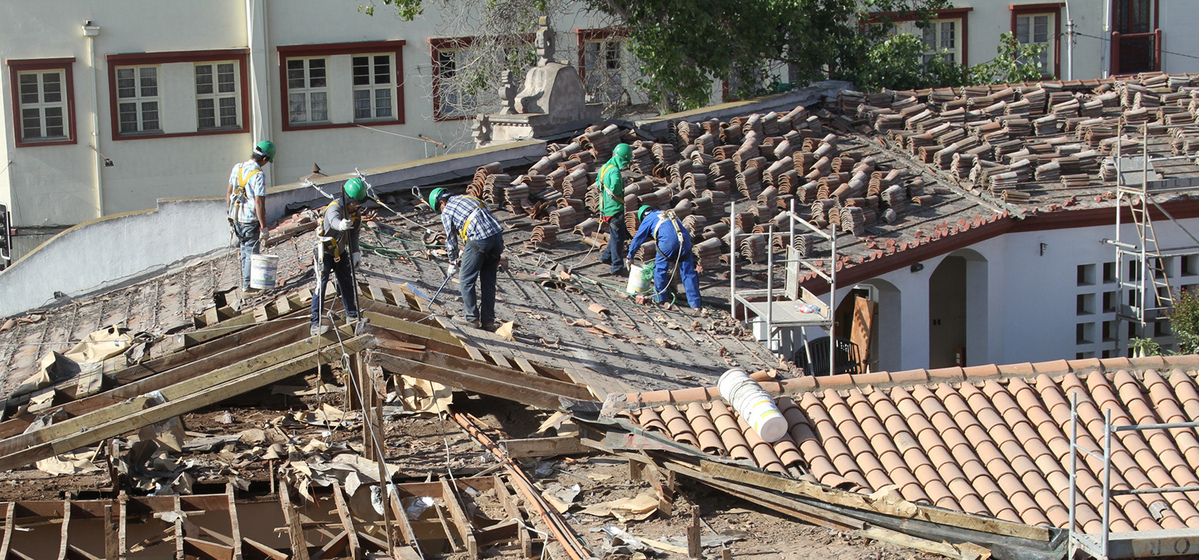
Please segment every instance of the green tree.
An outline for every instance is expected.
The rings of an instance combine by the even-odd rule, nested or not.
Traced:
[[[1172,309],[1165,314],[1170,321],[1172,330],[1179,346],[1179,354],[1191,354],[1199,352],[1199,295],[1193,290],[1181,290],[1175,293],[1175,301]]]
[[[969,70],[968,82],[974,85],[999,84],[1038,81],[1044,78],[1036,63],[1046,46],[1038,44],[1026,45],[1019,43],[1011,32],[1003,32],[997,47],[997,56],[990,61],[971,66]]]
[[[948,0],[741,0],[730,2],[711,0],[583,0],[587,8],[611,17],[611,25],[628,28],[630,50],[643,64],[641,85],[664,112],[708,104],[713,80],[747,75],[772,64],[788,65],[794,77],[801,82],[830,78],[854,80],[869,62],[869,48],[890,34],[890,25],[865,24],[869,21],[886,22],[886,13],[917,13],[925,17],[932,10],[949,6]],[[486,14],[496,6],[520,4],[528,7],[504,13],[551,11],[550,0],[454,0],[455,12]],[[399,18],[412,21],[423,12],[423,2],[441,2],[450,7],[450,0],[374,0],[360,10],[373,14],[377,3],[393,6]]]

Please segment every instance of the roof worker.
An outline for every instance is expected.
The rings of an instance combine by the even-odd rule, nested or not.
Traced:
[[[436,188],[429,194],[428,203],[436,211],[442,213],[442,221],[446,234],[446,247],[450,265],[447,275],[452,275],[456,270],[459,275],[460,290],[464,308],[463,315],[454,319],[477,327],[492,331],[496,328],[494,307],[496,292],[496,280],[503,249],[503,239],[502,226],[477,197],[466,195],[451,196],[446,188]],[[476,297],[476,284],[480,282],[481,302]],[[461,267],[457,265],[461,251]]]
[[[274,160],[276,149],[275,145],[268,139],[256,143],[249,160],[233,166],[228,182],[227,195],[227,213],[231,227],[240,247],[240,255],[242,270],[242,280],[241,285],[243,292],[256,291],[251,289],[250,283],[251,265],[251,255],[258,253],[268,240],[268,232],[265,207],[265,179],[261,168]]]
[[[361,261],[359,242],[361,226],[360,206],[367,198],[367,189],[363,179],[355,177],[346,181],[339,196],[325,207],[317,227],[318,238],[314,251],[314,271],[316,275],[316,286],[312,296],[310,326],[310,333],[315,336],[328,332],[328,325],[321,324],[326,285],[331,271],[335,274],[348,322],[357,322],[359,318],[355,272]]]
[[[657,245],[654,272],[654,301],[660,304],[665,302],[676,274],[681,274],[689,306],[698,311],[702,305],[698,277],[695,269],[690,234],[671,210],[655,210],[644,204],[638,211],[637,215],[640,222],[638,230],[629,247],[626,264],[631,266],[632,259],[641,246],[652,237]]]
[[[601,168],[597,181],[600,191],[600,205],[601,223],[607,224],[609,229],[609,242],[599,257],[602,263],[610,264],[610,268],[606,275],[614,276],[625,274],[624,261],[622,257],[624,253],[624,245],[628,238],[626,226],[623,219],[624,211],[624,180],[621,172],[631,163],[632,149],[628,144],[622,143],[614,147],[612,157]]]

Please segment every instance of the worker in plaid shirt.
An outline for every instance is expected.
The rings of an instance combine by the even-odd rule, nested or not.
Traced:
[[[457,269],[464,308],[463,316],[456,319],[478,328],[492,330],[496,328],[494,307],[496,291],[496,280],[503,249],[503,228],[478,198],[467,195],[450,196],[448,189],[438,188],[430,193],[428,201],[431,207],[442,214],[442,222],[446,232],[446,248],[451,267],[446,273],[452,275]],[[475,286],[481,280],[481,303],[476,297]],[[461,251],[460,267],[458,257]]]

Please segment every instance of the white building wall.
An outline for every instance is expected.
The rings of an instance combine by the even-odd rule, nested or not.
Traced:
[[[1199,59],[1195,57],[1199,51],[1199,34],[1194,33],[1199,20],[1199,15],[1193,3],[1179,0],[1159,0],[1159,14],[1162,31],[1162,71],[1169,73],[1192,73],[1199,72]]]
[[[430,36],[470,36],[458,13],[443,17],[439,5],[426,4],[425,14],[412,23],[398,20],[392,7],[380,4],[374,17],[356,11],[357,5],[317,0],[164,0],[154,3],[151,15],[146,3],[126,0],[58,0],[54,2],[0,2],[0,59],[7,60],[72,58],[75,143],[67,145],[16,147],[10,67],[0,62],[0,154],[4,154],[0,175],[0,201],[11,207],[17,228],[68,226],[110,214],[155,208],[159,198],[223,195],[231,165],[247,159],[256,140],[268,137],[278,145],[277,159],[265,169],[269,186],[289,184],[310,173],[314,162],[331,175],[445,154],[446,150],[418,138],[423,135],[449,145],[451,151],[474,147],[469,135],[470,121],[434,121],[431,94]],[[142,139],[113,139],[108,56],[251,48],[247,80],[239,86],[250,93],[250,101],[240,111],[251,132]],[[280,93],[279,46],[406,40],[402,50],[404,123],[282,132],[285,106]],[[196,131],[193,63],[160,64],[161,125],[164,133]],[[329,80],[347,85],[330,91],[330,120],[335,123],[353,122],[348,55],[332,55]],[[555,20],[557,59],[577,64],[577,42],[571,29],[605,27],[595,16],[571,13]],[[96,67],[89,67],[88,42],[81,27],[89,19],[100,31],[94,39]],[[111,168],[97,163],[97,157],[111,159]],[[100,131],[93,140],[93,115]]]
[[[883,370],[902,370],[929,367],[930,299],[929,278],[946,257],[976,254],[985,259],[986,296],[968,295],[968,338],[967,365],[1030,362],[1125,354],[1127,342],[1126,323],[1116,324],[1115,308],[1104,310],[1104,294],[1118,290],[1110,271],[1106,279],[1104,264],[1115,261],[1115,248],[1102,240],[1115,237],[1114,216],[1112,225],[1011,233],[977,243],[968,248],[921,262],[922,268],[914,273],[909,266],[861,284],[889,284],[899,291],[901,321],[896,343],[896,332],[880,330],[879,336],[883,338],[879,367]],[[1199,284],[1199,260],[1178,256],[1166,260],[1170,284],[1176,288]],[[1178,225],[1166,222],[1157,222],[1156,230],[1161,248],[1176,248],[1196,245]],[[982,269],[968,260],[967,282],[977,281]],[[1192,232],[1199,232],[1199,217],[1179,221]],[[1120,238],[1136,240],[1135,230],[1125,224]],[[837,291],[839,304],[853,286],[843,286]],[[1168,347],[1174,341],[1166,334],[1156,339]],[[884,314],[895,311],[880,304],[880,322]],[[1104,338],[1104,324],[1109,323],[1110,336]],[[974,297],[985,297],[985,305]],[[808,333],[813,338],[824,333]]]

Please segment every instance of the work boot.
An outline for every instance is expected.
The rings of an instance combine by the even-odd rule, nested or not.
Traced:
[[[318,323],[310,325],[310,335],[315,337],[316,336],[321,336],[325,334],[329,331],[329,326]]]

